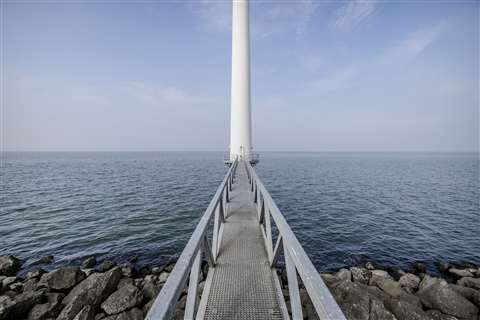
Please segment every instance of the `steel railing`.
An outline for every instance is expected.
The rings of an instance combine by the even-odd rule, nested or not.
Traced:
[[[226,215],[226,205],[230,200],[230,194],[234,180],[236,169],[238,165],[238,160],[235,160],[231,166],[198,224],[174,267],[165,284],[155,300],[145,319],[153,320],[162,319],[170,319],[173,315],[180,296],[189,277],[186,305],[185,308],[185,319],[194,319],[198,305],[198,285],[202,259],[205,255],[210,268],[214,266],[216,261],[222,233],[223,225]],[[212,243],[209,242],[207,233],[212,218],[214,216]]]
[[[280,211],[249,162],[244,162],[250,184],[252,194],[257,207],[258,218],[261,226],[270,265],[274,269],[277,265],[279,257],[283,249],[288,285],[292,316],[293,319],[303,319],[302,310],[302,306],[299,291],[297,272],[300,277],[320,319],[344,320],[346,319],[344,315],[309,258]],[[272,225],[271,220],[273,220],[278,231],[278,235],[275,245],[273,245],[272,234]]]

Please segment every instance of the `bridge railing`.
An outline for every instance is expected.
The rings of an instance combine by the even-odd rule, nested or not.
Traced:
[[[171,273],[148,313],[145,319],[153,320],[164,319],[171,319],[175,311],[180,296],[186,285],[188,279],[188,287],[186,304],[185,309],[185,319],[194,319],[198,306],[198,286],[201,269],[202,260],[205,255],[210,268],[214,266],[216,261],[225,219],[227,202],[229,202],[236,171],[238,164],[238,160],[235,160],[232,164],[202,217],[196,227],[185,248],[176,263]],[[212,241],[211,246],[208,237],[208,231],[212,218],[214,219]]]
[[[252,191],[254,200],[257,206],[258,218],[260,222],[271,268],[276,268],[279,257],[283,251],[285,262],[292,316],[293,319],[303,319],[297,272],[300,277],[320,319],[344,320],[346,319],[344,315],[301,245],[294,234],[290,227],[253,168],[250,163],[244,162]],[[272,219],[278,231],[278,235],[275,245],[273,244],[272,233]]]

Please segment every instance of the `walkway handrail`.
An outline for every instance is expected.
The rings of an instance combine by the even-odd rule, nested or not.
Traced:
[[[248,162],[244,162],[246,167],[254,199],[257,204],[258,216],[261,225],[270,263],[272,268],[276,266],[278,258],[283,246],[292,314],[292,319],[303,319],[302,310],[297,277],[297,272],[301,279],[320,319],[347,320],[322,279],[272,198],[253,168]],[[270,216],[272,217],[279,233],[275,246],[273,246]]]
[[[226,203],[230,201],[229,194],[231,190],[236,170],[239,160],[235,160],[228,171],[206,210],[196,227],[192,235],[175,265],[165,284],[155,300],[145,319],[151,320],[170,319],[174,313],[176,305],[190,275],[185,310],[185,319],[194,319],[198,303],[198,280],[201,269],[202,253],[206,256],[210,267],[213,267],[215,263],[221,238],[221,226],[224,221],[226,215],[225,211]],[[211,247],[207,235],[208,227],[213,216],[215,216],[212,243]]]

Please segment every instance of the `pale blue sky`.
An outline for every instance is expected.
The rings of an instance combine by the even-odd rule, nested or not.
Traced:
[[[258,1],[251,4],[251,37],[253,140],[255,150],[422,151],[479,151],[479,1],[320,2],[316,1]],[[229,141],[230,39],[231,8],[228,1],[161,2],[99,1],[61,3],[56,1],[2,2],[3,67],[4,92],[2,120],[3,148],[11,150],[227,150]]]

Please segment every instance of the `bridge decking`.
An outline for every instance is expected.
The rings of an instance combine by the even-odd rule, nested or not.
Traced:
[[[281,306],[283,299],[278,282],[270,267],[260,225],[257,216],[257,210],[255,205],[244,165],[239,165],[236,173],[236,177],[231,194],[231,199],[227,207],[227,216],[219,249],[216,267],[210,271],[205,284],[205,289],[199,309],[200,318],[203,313],[205,319],[284,319]]]

